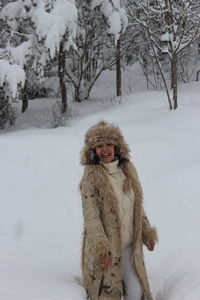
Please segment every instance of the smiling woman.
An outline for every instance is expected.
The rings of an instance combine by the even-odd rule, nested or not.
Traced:
[[[115,153],[115,149],[113,144],[104,142],[104,143],[101,144],[95,147],[95,151],[100,161],[102,161],[104,163],[109,163],[113,161],[114,159]]]
[[[82,251],[82,266],[83,280],[87,295],[89,300],[119,300],[123,298],[125,300],[153,300],[150,290],[143,258],[142,243],[146,245],[149,251],[153,251],[157,237],[156,229],[151,227],[142,205],[142,189],[137,174],[136,170],[129,159],[129,148],[123,137],[119,128],[104,121],[101,121],[88,130],[85,136],[85,141],[81,156],[81,162],[84,167],[84,173],[80,185],[82,201],[84,224]]]

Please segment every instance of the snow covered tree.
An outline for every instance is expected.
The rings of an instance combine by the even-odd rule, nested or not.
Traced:
[[[97,8],[91,1],[81,0],[77,0],[76,3],[78,10],[78,25],[76,43],[77,49],[72,49],[67,53],[66,68],[66,74],[69,80],[72,84],[74,88],[74,100],[78,102],[88,98],[93,87],[96,81],[104,70],[111,68],[116,62],[116,58],[115,54],[116,48],[115,42],[119,36],[119,32],[115,27],[115,32],[111,34],[107,32],[108,27],[106,17],[101,13],[99,13],[99,5]],[[122,25],[120,20],[120,31]],[[120,18],[119,14],[117,18]]]
[[[99,8],[99,9],[101,13],[104,17],[105,19],[105,23],[107,27],[107,32],[109,35],[113,35],[115,40],[116,45],[117,41],[122,33],[124,33],[125,30],[128,22],[126,14],[124,8],[122,8],[120,4],[120,0],[91,0],[91,9]]]
[[[24,85],[25,81],[25,73],[21,67],[15,64],[11,64],[7,61],[3,59],[0,59],[0,128],[4,129],[7,125],[13,125],[14,123],[14,112],[11,106],[9,99],[14,98],[14,99],[18,96],[19,87]]]
[[[68,0],[64,1],[60,0],[42,0],[38,1],[34,0],[19,0],[7,4],[2,10],[0,14],[0,18],[8,25],[8,34],[9,38],[4,50],[6,54],[6,58],[11,64],[16,63],[24,69],[26,73],[26,80],[31,82],[31,78],[27,75],[34,74],[37,78],[37,80],[41,80],[45,77],[45,73],[50,69],[53,62],[62,56],[64,52],[71,47],[75,47],[74,41],[76,33],[77,12],[75,4],[73,0]],[[60,78],[60,82],[62,101],[62,112],[65,112],[67,108],[67,102],[64,79],[62,75],[63,66],[59,65],[63,64],[63,60],[59,59],[59,63],[58,73]],[[22,95],[26,95],[25,91],[23,91]]]
[[[147,38],[151,47],[152,52],[157,63],[157,65],[161,73],[168,96],[170,110],[172,107],[169,92],[159,58],[163,59],[164,55],[167,55],[170,61],[171,77],[171,86],[173,93],[173,108],[176,109],[178,105],[177,98],[177,73],[178,55],[199,37],[199,24],[200,20],[199,18],[200,6],[199,1],[191,0],[175,0],[177,1],[169,0],[146,0],[144,1],[139,0],[131,2],[134,10],[130,9],[130,2],[127,2],[127,6],[130,18],[135,21],[138,25],[142,27],[143,31]]]
[[[25,73],[23,69],[17,64],[13,61],[10,54],[7,50],[7,45],[9,45],[12,37],[9,33],[9,26],[2,20],[0,20],[0,26],[1,24],[0,31],[0,128],[3,129],[8,126],[13,125],[15,120],[14,111],[12,108],[10,100],[18,98],[20,90],[22,89],[25,83]],[[1,8],[4,4],[1,0]],[[1,9],[0,14],[3,11]]]
[[[112,65],[107,59],[105,53],[106,50],[111,52],[109,49],[110,42],[107,36],[103,31],[103,25],[101,17],[92,13],[88,4],[86,0],[77,1],[78,13],[78,26],[76,42],[77,49],[72,49],[67,53],[67,57],[66,74],[69,81],[73,84],[74,88],[74,101],[79,102],[89,97],[91,89],[103,70],[107,68]],[[108,57],[108,51],[107,54]]]
[[[104,17],[105,23],[107,30],[108,35],[113,36],[114,38],[114,43],[116,47],[116,52],[115,56],[116,64],[116,92],[117,96],[121,96],[122,92],[122,86],[121,88],[122,83],[121,72],[121,61],[123,50],[122,52],[121,45],[121,41],[120,37],[125,31],[128,23],[128,19],[125,12],[124,8],[122,7],[121,6],[120,0],[92,0],[91,3],[91,8],[93,9],[98,8],[101,13]]]
[[[167,53],[169,56],[171,64],[171,87],[173,90],[173,95],[174,109],[176,109],[178,105],[177,100],[177,70],[178,56],[181,51],[186,48],[199,37],[199,30],[200,20],[199,16],[200,10],[200,4],[196,1],[191,0],[187,1],[175,1],[169,0],[162,3],[161,12],[162,19],[166,21],[162,29],[162,33],[161,40],[164,44],[162,47],[162,53]]]

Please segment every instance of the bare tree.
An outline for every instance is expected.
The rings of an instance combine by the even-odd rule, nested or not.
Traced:
[[[173,107],[175,110],[178,106],[177,96],[178,90],[178,73],[177,69],[178,63],[178,55],[199,37],[199,30],[200,20],[199,15],[200,9],[200,5],[199,1],[189,0],[185,1],[181,0],[152,0],[154,1],[146,0],[144,1],[138,0],[133,2],[130,1],[126,3],[127,10],[132,21],[137,23],[142,29],[144,33],[147,37],[156,61],[159,70],[161,74],[168,97],[170,109],[171,109],[171,101],[168,87],[160,62],[160,58],[163,55],[167,55],[170,61],[171,77],[171,86],[173,93]],[[130,3],[131,2],[132,5],[130,10]]]

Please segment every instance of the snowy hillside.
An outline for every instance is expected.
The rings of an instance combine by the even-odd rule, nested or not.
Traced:
[[[85,299],[84,289],[77,283],[76,277],[80,277],[80,255],[82,224],[82,216],[78,185],[83,170],[79,163],[79,155],[83,142],[83,137],[86,130],[101,118],[119,125],[132,151],[132,159],[137,167],[144,191],[145,201],[145,208],[152,224],[158,228],[160,241],[153,254],[145,250],[145,258],[152,290],[156,300],[200,300],[200,294],[200,132],[200,85],[190,84],[181,87],[179,95],[180,103],[178,110],[169,113],[165,94],[161,92],[151,92],[135,93],[123,99],[121,104],[96,111],[94,106],[92,114],[78,116],[69,126],[55,129],[39,129],[33,128],[11,132],[2,132],[0,136],[0,189],[1,193],[0,212],[0,300],[78,300]]]

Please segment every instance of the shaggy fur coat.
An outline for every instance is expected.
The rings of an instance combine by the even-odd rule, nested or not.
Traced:
[[[157,236],[156,229],[151,227],[147,217],[144,212],[142,204],[142,189],[135,168],[128,158],[129,149],[125,143],[119,129],[102,121],[95,127],[86,134],[86,143],[82,153],[82,163],[85,165],[84,172],[80,185],[84,223],[82,250],[82,268],[83,280],[88,299],[92,300],[105,299],[117,299],[114,295],[125,294],[125,288],[123,284],[121,260],[122,249],[121,249],[120,226],[120,221],[118,212],[117,201],[114,191],[107,177],[107,172],[103,166],[95,161],[89,152],[93,150],[96,144],[101,142],[102,136],[106,140],[110,141],[115,145],[117,153],[120,153],[121,166],[126,178],[124,184],[124,192],[129,192],[132,188],[135,194],[134,209],[134,225],[133,223],[134,232],[132,242],[132,265],[141,285],[143,293],[144,299],[153,300],[150,290],[143,257],[142,244],[146,244],[151,240],[157,241]],[[98,260],[103,251],[111,252],[112,258],[112,263],[111,268],[103,271]],[[118,139],[112,141],[113,135],[113,131]],[[98,142],[98,132],[100,132],[100,139]],[[88,135],[90,138],[89,142],[87,139]]]

